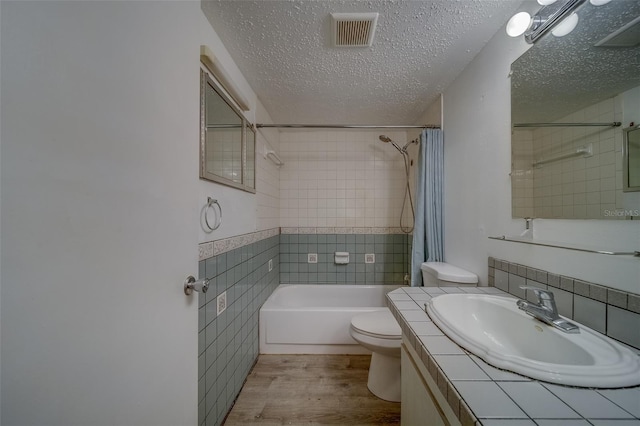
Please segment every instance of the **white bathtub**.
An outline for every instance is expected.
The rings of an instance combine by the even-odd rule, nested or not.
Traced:
[[[349,333],[351,318],[357,314],[386,308],[386,293],[400,287],[396,285],[350,285],[280,284],[260,309],[259,319],[260,353],[265,354],[363,354],[371,353],[353,340]]]

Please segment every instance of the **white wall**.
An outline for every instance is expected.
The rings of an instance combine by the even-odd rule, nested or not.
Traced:
[[[2,182],[1,301],[2,346],[1,383],[2,424],[184,425],[197,423],[197,299],[184,296],[181,285],[188,274],[198,275],[198,219],[204,193],[213,188],[198,180],[199,45],[208,44],[234,76],[255,109],[258,102],[200,10],[200,2],[2,2],[1,7]],[[233,207],[253,203],[226,188],[221,194],[233,224]],[[237,233],[255,229],[255,209],[247,225],[231,227]]]
[[[420,118],[420,119],[415,122],[416,125],[442,125],[442,103],[443,99],[441,94],[436,100],[427,107],[425,111]],[[411,129],[407,131],[407,139],[410,140],[419,137],[421,133],[421,129]]]
[[[444,93],[445,177],[445,260],[471,270],[479,275],[484,285],[487,280],[487,256],[493,256],[639,294],[640,263],[636,258],[612,257],[489,240],[488,235],[517,235],[524,230],[524,221],[511,219],[510,146],[510,82],[508,77],[511,63],[529,47],[521,38],[510,39],[502,28],[466,69]],[[593,245],[607,249],[611,246],[637,250],[640,239],[640,221],[535,220],[535,238]]]
[[[201,210],[200,219],[199,242],[207,242],[267,229],[278,227],[278,216],[279,170],[277,166],[263,156],[266,144],[277,150],[279,149],[279,132],[274,129],[265,129],[256,131],[256,195],[212,182],[203,180],[199,182],[200,195],[198,201]],[[206,43],[217,58],[234,78],[234,82],[239,90],[248,97],[251,109],[244,113],[247,120],[254,124],[259,123],[273,123],[272,119],[245,79],[215,31],[211,31],[211,24],[204,26],[205,37]],[[217,199],[223,209],[223,220],[221,226],[213,232],[208,232],[202,224],[203,218],[202,211],[207,201],[207,197]]]

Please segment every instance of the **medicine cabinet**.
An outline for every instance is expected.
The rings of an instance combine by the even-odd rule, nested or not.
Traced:
[[[256,138],[254,126],[248,122],[239,110],[210,76],[205,71],[201,69],[200,102],[200,178],[243,190],[248,192],[255,193],[255,154]]]

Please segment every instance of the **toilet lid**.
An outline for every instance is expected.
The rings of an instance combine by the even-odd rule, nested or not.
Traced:
[[[426,262],[421,264],[421,268],[422,270],[436,275],[440,280],[458,283],[468,283],[475,284],[479,281],[477,275],[471,272],[444,262]]]
[[[351,324],[353,328],[362,333],[366,334],[391,338],[400,338],[402,334],[402,330],[396,320],[388,309],[381,310],[369,312],[357,315],[352,318]]]

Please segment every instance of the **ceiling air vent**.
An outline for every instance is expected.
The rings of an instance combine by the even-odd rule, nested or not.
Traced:
[[[640,17],[637,18],[610,34],[600,41],[595,44],[595,46],[602,47],[633,47],[640,44]]]
[[[331,13],[332,19],[333,42],[335,47],[367,47],[372,45],[375,30],[378,17],[378,13]]]

